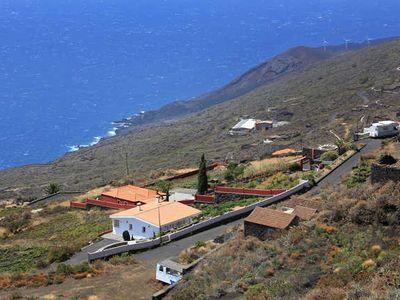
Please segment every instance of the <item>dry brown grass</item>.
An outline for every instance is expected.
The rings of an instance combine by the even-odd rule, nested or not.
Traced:
[[[0,239],[6,238],[10,233],[8,229],[4,227],[0,227]]]
[[[252,161],[249,166],[245,169],[244,176],[246,177],[264,173],[267,172],[272,172],[287,169],[288,165],[301,159],[301,156],[288,156],[286,157],[269,158],[257,161]]]
[[[109,185],[107,185],[105,186],[93,189],[81,195],[77,196],[72,199],[73,201],[77,201],[84,200],[88,198],[93,198],[97,196],[102,194],[105,191],[113,187]],[[64,203],[67,203],[69,206],[69,201],[65,201]]]

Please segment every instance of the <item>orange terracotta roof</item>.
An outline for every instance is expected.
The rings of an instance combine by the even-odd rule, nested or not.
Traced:
[[[161,225],[166,225],[180,220],[186,218],[190,217],[194,217],[202,213],[201,211],[190,206],[177,202],[162,202],[158,204],[155,202],[144,205],[140,207],[137,207],[113,214],[109,218],[137,218],[157,226],[159,225],[159,220]],[[157,206],[159,206],[159,211],[157,207]]]
[[[131,185],[126,186],[118,187],[102,193],[102,195],[120,199],[132,202],[139,202],[148,203],[152,201],[155,201],[158,194],[164,196],[164,193],[157,193],[157,191],[138,187]]]
[[[294,149],[288,148],[280,150],[279,150],[272,153],[273,156],[284,155],[295,153],[298,152]]]
[[[296,215],[283,212],[266,208],[256,207],[252,212],[245,220],[247,222],[253,223],[279,229],[285,229],[296,219]]]
[[[300,219],[306,220],[310,220],[315,214],[318,211],[315,209],[302,206],[296,206],[293,212],[293,214],[297,215]]]

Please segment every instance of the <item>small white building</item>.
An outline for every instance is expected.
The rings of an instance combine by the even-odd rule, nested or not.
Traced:
[[[176,188],[171,190],[170,190],[168,199],[169,199],[170,202],[182,201],[187,200],[194,200],[197,192],[198,191],[194,189]]]
[[[171,258],[167,259],[157,263],[156,275],[156,279],[162,282],[169,284],[173,284],[181,280],[184,274],[185,270],[185,266],[175,261]]]
[[[234,126],[232,128],[229,132],[230,135],[245,135],[250,133],[250,132],[255,130],[256,126],[256,120],[254,119],[242,119]]]
[[[192,223],[194,218],[200,215],[201,211],[190,206],[177,202],[163,202],[159,203],[156,202],[150,203],[116,213],[110,216],[113,224],[113,234],[122,236],[124,231],[128,231],[131,238],[134,239],[145,239],[152,238],[159,234],[162,231],[169,231]]]
[[[385,137],[394,136],[398,134],[399,132],[399,123],[392,121],[388,120],[386,121],[382,121],[375,123],[373,123],[370,127],[366,128],[364,128],[364,134],[369,134],[370,137],[375,138]]]

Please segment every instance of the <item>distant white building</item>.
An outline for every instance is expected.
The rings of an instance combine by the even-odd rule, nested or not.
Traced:
[[[368,134],[370,137],[375,138],[385,137],[394,136],[398,134],[399,132],[399,123],[392,121],[388,120],[386,121],[382,121],[375,123],[373,123],[370,127],[366,128],[364,128],[364,134]]]
[[[113,214],[110,217],[113,223],[113,234],[122,236],[124,231],[128,231],[131,238],[134,239],[145,239],[154,237],[162,231],[169,231],[192,223],[194,218],[200,215],[201,211],[190,206],[177,202],[163,202],[159,203],[156,202],[143,205]]]
[[[229,130],[230,135],[245,135],[255,130],[256,126],[256,120],[254,119],[241,119],[235,126],[234,125],[230,131]]]

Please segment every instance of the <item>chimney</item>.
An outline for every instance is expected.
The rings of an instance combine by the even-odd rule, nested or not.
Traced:
[[[138,211],[142,211],[141,204],[142,203],[138,203],[137,208],[138,206]]]

